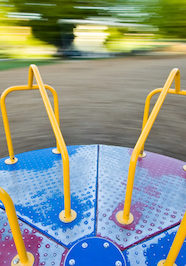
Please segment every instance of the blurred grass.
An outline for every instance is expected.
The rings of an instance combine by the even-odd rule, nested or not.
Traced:
[[[58,62],[58,60],[54,60],[50,59],[51,60],[0,60],[0,71],[11,69],[24,67],[28,67],[31,64],[35,64],[39,66],[40,65],[44,65],[53,64]]]

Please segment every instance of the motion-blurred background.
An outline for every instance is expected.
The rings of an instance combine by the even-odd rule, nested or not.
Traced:
[[[186,1],[180,0],[99,0],[89,1],[43,0],[36,1],[12,0],[0,0],[0,54],[1,58],[37,58],[69,56],[73,57],[84,56],[107,56],[130,53],[131,54],[162,51],[167,52],[186,52],[186,46],[184,42],[186,37],[186,18],[185,14],[186,10]]]
[[[182,89],[186,88],[186,0],[97,0],[93,1],[73,0],[41,0],[37,1],[11,0],[0,0],[0,71],[0,93],[9,86],[26,83],[28,67],[30,63],[35,63],[40,66],[41,73],[45,82],[51,84],[57,91],[59,95],[62,132],[67,144],[78,144],[105,143],[133,147],[140,133],[145,99],[148,93],[154,88],[162,87],[172,67],[179,67],[181,71]],[[7,101],[15,152],[21,152],[55,145],[54,138],[38,92],[25,92],[11,95]],[[147,142],[146,149],[185,160],[186,150],[185,124],[186,113],[184,97],[169,96]],[[3,129],[2,119],[0,117],[0,156],[7,156],[7,149]]]

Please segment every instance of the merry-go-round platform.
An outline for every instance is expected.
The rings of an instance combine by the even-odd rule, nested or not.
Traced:
[[[182,161],[155,153],[144,151],[145,141],[167,93],[186,95],[186,91],[181,91],[179,87],[179,70],[173,69],[164,87],[156,90],[160,95],[150,115],[148,115],[150,100],[155,93],[150,95],[149,105],[146,101],[142,132],[134,149],[108,145],[88,145],[66,146],[59,128],[59,115],[57,109],[57,100],[53,111],[46,93],[46,89],[53,90],[49,86],[43,84],[36,66],[32,65],[30,69],[30,73],[28,85],[12,87],[1,98],[1,106],[9,153],[9,157],[0,159],[0,266],[15,265],[39,265],[112,266],[175,265],[182,266],[186,265],[186,215],[184,215],[186,208],[186,163]],[[36,89],[40,90],[57,142],[57,149],[49,148],[14,155],[13,147],[5,103],[5,98],[12,90],[25,90],[27,89]],[[175,78],[176,89],[169,88]],[[34,75],[38,85],[32,85]],[[16,225],[17,217],[19,225]],[[14,211],[15,205],[16,215]]]

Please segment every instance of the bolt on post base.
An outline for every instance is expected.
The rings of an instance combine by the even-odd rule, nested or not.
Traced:
[[[186,165],[183,165],[183,170],[186,171]]]
[[[9,158],[5,160],[5,163],[9,165],[17,163],[18,159],[16,157],[12,160]]]
[[[69,223],[76,219],[77,215],[77,213],[73,210],[71,208],[71,216],[67,218],[65,215],[65,210],[61,211],[59,215],[59,219],[63,222],[65,223]]]
[[[146,153],[143,151],[142,155],[140,152],[139,157],[142,158],[146,157]]]
[[[164,265],[166,261],[167,260],[162,260],[158,262],[157,266],[164,266]],[[177,266],[178,265],[174,263],[173,266]]]
[[[60,154],[60,152],[57,148],[53,148],[55,149],[52,149],[52,153],[56,154]]]
[[[11,263],[11,266],[33,266],[34,262],[34,257],[32,253],[28,252],[27,253],[28,261],[25,263],[21,263],[21,262],[18,255],[16,255],[13,259]]]
[[[131,212],[129,215],[129,219],[127,220],[123,219],[123,210],[118,212],[117,211],[116,218],[117,220],[120,224],[125,225],[131,224],[134,220],[134,218]]]

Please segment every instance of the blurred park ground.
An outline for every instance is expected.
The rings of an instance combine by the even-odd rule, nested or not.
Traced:
[[[185,14],[186,10],[186,0],[97,0],[91,1],[67,0],[30,0],[26,1],[22,0],[0,0],[0,59],[14,58],[19,59],[27,59],[32,58],[37,59],[69,57],[92,57],[106,57],[129,54],[160,53],[186,53],[186,18]]]
[[[146,96],[151,90],[162,86],[172,68],[179,67],[181,71],[181,88],[186,89],[186,0],[96,0],[92,1],[76,0],[38,0],[27,1],[19,0],[0,0],[0,71],[0,93],[9,86],[27,83],[28,67],[31,62],[38,65],[45,83],[52,85],[57,91],[59,96],[61,127],[67,145],[100,143],[134,147],[141,130],[143,111]],[[55,145],[54,137],[39,92],[12,93],[7,102],[13,141],[16,153],[47,147]],[[166,100],[146,144],[145,149],[171,156],[185,161],[186,150],[185,97],[169,95]],[[0,115],[0,157],[7,156],[7,150],[2,119]],[[101,58],[101,60],[86,60]]]

